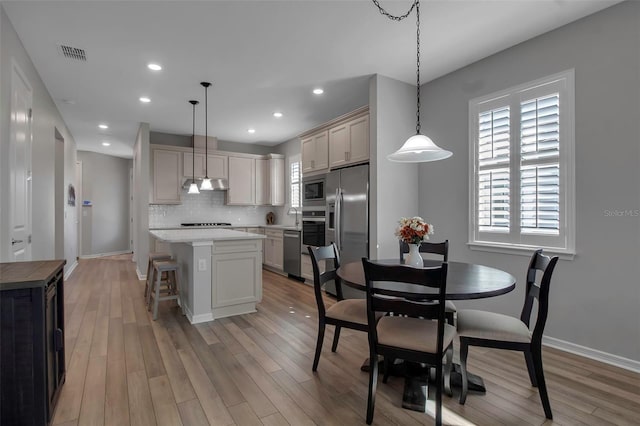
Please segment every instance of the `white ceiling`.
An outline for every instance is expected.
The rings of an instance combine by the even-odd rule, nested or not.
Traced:
[[[204,100],[204,90],[198,82],[210,81],[214,84],[209,90],[209,134],[223,140],[274,145],[337,116],[368,103],[368,77],[376,73],[413,84],[415,80],[415,14],[401,22],[393,22],[381,15],[369,0],[302,1],[145,1],[131,2],[109,1],[5,1],[1,2],[76,141],[78,149],[130,157],[139,122],[149,122],[152,131],[191,135],[191,99]],[[422,46],[421,79],[427,81],[618,2],[620,0],[423,0],[421,7]],[[86,63],[65,59],[57,50],[58,43],[86,49]],[[409,8],[412,0],[380,0],[392,13],[400,14]],[[204,134],[204,109],[200,108],[196,117],[198,134]],[[155,61],[165,68],[159,72],[150,72],[145,65]],[[318,85],[326,90],[322,96],[315,96],[310,91]],[[139,103],[139,96],[150,96],[151,104]],[[102,121],[111,127],[104,132],[97,128]],[[276,109],[285,115],[278,120],[271,115]],[[112,143],[108,149],[100,146],[104,139]],[[256,129],[255,135],[247,132],[249,126]]]

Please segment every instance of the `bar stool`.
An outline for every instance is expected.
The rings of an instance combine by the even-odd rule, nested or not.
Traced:
[[[147,271],[146,278],[144,293],[145,300],[147,305],[149,304],[149,289],[153,280],[152,274],[153,270],[153,262],[156,260],[171,260],[171,255],[166,253],[152,252],[149,254],[149,258]]]
[[[153,307],[153,320],[157,320],[158,305],[160,301],[173,300],[178,300],[179,296],[179,283],[178,278],[180,267],[178,263],[174,260],[157,260],[153,262],[153,278],[149,292],[149,296],[148,311]],[[166,280],[161,279],[164,272],[166,275]],[[151,298],[153,298],[153,306],[151,303]]]

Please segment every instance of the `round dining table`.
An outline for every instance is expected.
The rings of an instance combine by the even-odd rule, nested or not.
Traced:
[[[446,300],[461,300],[478,299],[498,296],[510,292],[515,288],[516,280],[512,275],[504,271],[489,266],[451,261],[448,264],[446,291]],[[403,407],[413,410],[424,412],[427,396],[427,391],[424,370],[420,368],[412,368],[410,362],[409,367],[400,368],[400,375],[406,375],[403,397]],[[335,271],[344,285],[366,292],[366,286],[362,261],[344,263]],[[429,288],[413,285],[408,283],[390,282],[377,282],[376,286],[382,294],[385,288],[393,291],[393,296],[399,296],[398,292],[407,291],[406,297],[410,299],[416,299],[416,292],[420,292],[419,300],[435,300],[439,296],[434,292],[429,292]],[[486,392],[482,378],[468,372],[469,389],[481,392]],[[459,365],[454,364],[451,374],[451,385],[455,387],[461,387],[460,369]],[[399,265],[403,263],[398,259],[372,260],[377,263],[391,265]],[[424,268],[441,266],[442,261],[423,259]],[[369,359],[362,366],[361,370],[368,371]]]
[[[462,300],[486,298],[505,294],[515,289],[516,279],[512,275],[504,271],[489,266],[451,261],[448,264],[446,292],[446,300]],[[344,264],[337,269],[337,274],[345,285],[362,291],[366,291],[364,272],[361,260]],[[380,283],[376,286],[381,289],[388,287],[396,296],[398,291],[402,292],[404,288],[412,293],[407,293],[407,297],[413,297],[416,291],[425,291],[423,287],[404,283],[390,282],[388,283]],[[399,259],[372,260],[379,264],[397,265],[402,264]],[[423,259],[424,267],[439,267],[443,262],[429,259]],[[437,293],[424,292],[424,299],[437,299]]]

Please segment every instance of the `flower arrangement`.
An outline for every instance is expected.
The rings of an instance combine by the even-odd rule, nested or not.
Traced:
[[[423,218],[417,216],[410,218],[401,218],[399,221],[399,225],[395,233],[398,238],[408,244],[420,244],[421,241],[429,240],[429,235],[433,234],[433,225],[426,223]]]

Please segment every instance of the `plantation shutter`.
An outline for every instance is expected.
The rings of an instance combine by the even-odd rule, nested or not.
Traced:
[[[560,230],[560,114],[559,93],[522,101],[520,105],[520,227],[522,233],[558,235]]]
[[[294,161],[290,163],[290,185],[291,207],[301,208],[300,175],[300,161]]]
[[[477,218],[480,231],[491,232],[510,232],[510,170],[509,166],[510,158],[510,109],[507,105],[489,110],[480,112],[478,116],[478,123],[477,156],[478,160],[477,199]]]

